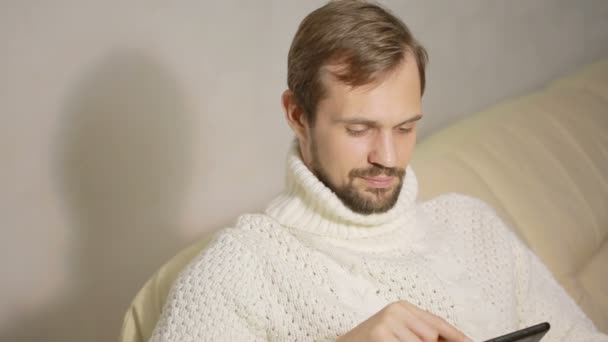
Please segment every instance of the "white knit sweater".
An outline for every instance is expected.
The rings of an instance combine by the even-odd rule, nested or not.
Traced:
[[[287,158],[287,190],[271,203],[264,214],[241,216],[235,227],[220,231],[208,248],[193,260],[174,284],[150,341],[333,341],[390,303],[399,300],[405,300],[444,318],[477,342],[548,320],[553,327],[542,341],[608,341],[608,337],[599,333],[534,254],[513,235],[489,207],[478,200],[456,194],[448,194],[423,203],[416,203],[417,182],[412,169],[408,168],[398,203],[384,214],[361,215],[351,211],[308,170],[294,147]]]

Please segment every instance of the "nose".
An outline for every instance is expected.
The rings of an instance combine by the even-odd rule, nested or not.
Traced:
[[[368,156],[368,161],[369,163],[389,168],[396,167],[397,160],[396,151],[394,140],[391,133],[385,132],[381,132],[373,139],[371,151]]]

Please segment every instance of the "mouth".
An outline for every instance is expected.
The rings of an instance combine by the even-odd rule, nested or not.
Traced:
[[[394,185],[395,179],[395,177],[379,176],[377,177],[361,177],[362,179],[366,181],[367,185],[373,188],[380,189],[384,189],[389,188]]]

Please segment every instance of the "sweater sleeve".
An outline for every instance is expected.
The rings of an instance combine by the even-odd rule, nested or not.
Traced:
[[[489,208],[489,225],[507,234],[507,239],[511,244],[514,262],[514,274],[516,286],[517,309],[519,318],[519,327],[523,328],[547,321],[551,324],[551,328],[542,342],[559,342],[579,341],[592,342],[598,341],[608,342],[608,336],[597,331],[593,324],[556,280],[551,273],[538,257],[525,245],[515,235],[493,211]]]
[[[266,335],[259,319],[262,315],[259,299],[262,293],[254,293],[256,289],[262,288],[260,276],[260,264],[255,256],[233,237],[226,234],[221,234],[207,250],[193,260],[190,264],[180,275],[172,287],[158,322],[151,337],[150,342],[191,341],[266,341]]]

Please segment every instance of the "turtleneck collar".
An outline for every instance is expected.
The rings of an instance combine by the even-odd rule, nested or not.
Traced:
[[[343,204],[333,191],[326,187],[308,168],[301,159],[298,144],[294,143],[287,156],[286,185],[285,191],[272,201],[266,210],[266,214],[282,225],[292,229],[302,230],[320,236],[342,239],[363,238],[385,234],[397,228],[404,226],[413,215],[418,188],[416,177],[411,167],[407,167],[403,183],[397,203],[387,212],[367,215],[356,213]]]

